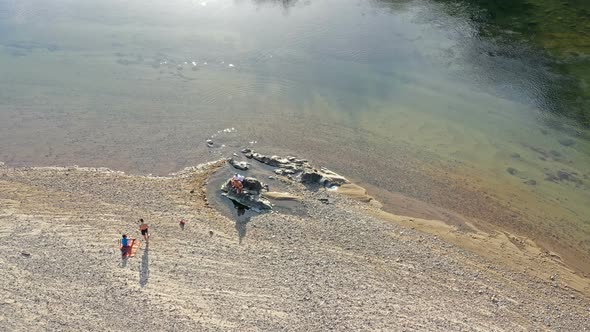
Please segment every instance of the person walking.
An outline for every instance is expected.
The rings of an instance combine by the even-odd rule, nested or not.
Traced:
[[[146,242],[150,241],[149,240],[150,235],[149,232],[149,226],[143,219],[139,219],[140,224],[139,229],[140,227],[141,234]]]

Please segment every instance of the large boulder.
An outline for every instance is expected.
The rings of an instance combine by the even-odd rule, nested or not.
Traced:
[[[268,186],[262,183],[258,179],[251,177],[247,177],[242,182],[244,190],[240,193],[238,193],[231,187],[231,178],[223,184],[221,188],[224,196],[231,200],[257,212],[267,211],[272,209],[272,204],[260,195],[262,190],[264,189],[268,190]]]
[[[264,184],[257,179],[252,177],[246,177],[243,181],[242,183],[245,190],[249,193],[255,195],[259,195],[263,189],[268,189],[268,185]]]
[[[322,178],[322,177],[318,172],[317,170],[312,169],[308,169],[303,172],[300,179],[302,183],[307,184],[319,184],[319,183]]]

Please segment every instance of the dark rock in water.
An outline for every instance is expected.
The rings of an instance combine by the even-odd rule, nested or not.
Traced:
[[[212,147],[214,144],[212,140],[211,139],[207,139],[206,142],[207,146]]]
[[[512,158],[517,159],[521,158],[520,154],[516,153],[513,153],[509,156]]]
[[[575,144],[575,140],[574,140],[570,138],[559,139],[559,143],[564,146],[571,146]]]
[[[572,179],[573,177],[570,173],[563,171],[559,170],[557,173],[557,178],[558,176],[559,180],[563,180],[568,181]]]
[[[514,168],[510,167],[509,166],[506,170],[509,174],[514,175],[516,175],[518,172],[519,171]]]
[[[558,177],[550,173],[546,173],[547,177],[544,179],[547,181],[557,182],[559,179]]]
[[[256,195],[259,195],[262,190],[268,188],[268,186],[264,184],[257,179],[252,177],[246,177],[243,181],[242,183],[244,188],[248,193]]]
[[[229,164],[235,168],[241,170],[248,170],[249,168],[249,166],[247,162],[243,161],[237,161],[232,158],[229,160]]]
[[[246,153],[245,156],[246,158],[250,159],[254,158],[253,157],[252,153]]]
[[[555,182],[559,182],[564,181],[576,183],[578,185],[582,185],[583,181],[579,179],[576,175],[577,173],[573,172],[569,172],[561,170],[557,170],[556,174],[548,173],[546,173],[547,177],[546,176],[545,180]]]
[[[248,148],[245,148],[240,151],[245,154],[248,153],[252,152],[252,150]]]
[[[26,252],[21,252],[21,255],[28,258],[31,257],[31,254]]]
[[[264,212],[272,209],[272,205],[269,201],[260,196],[261,189],[269,188],[256,179],[250,177],[244,179],[243,183],[244,189],[243,193],[238,193],[232,188],[229,180],[220,188],[224,192],[224,196],[236,203],[257,212]]]
[[[235,192],[231,191],[225,194],[225,196],[233,201],[246,207],[256,212],[262,212],[272,210],[272,204],[267,200],[257,195],[240,194],[236,194]]]
[[[525,184],[530,185],[537,185],[537,182],[536,181],[531,179],[532,180],[528,180],[524,182]]]
[[[308,171],[304,171],[301,175],[301,182],[305,184],[316,184],[320,182],[322,178],[322,177],[317,171],[311,170],[306,170]]]

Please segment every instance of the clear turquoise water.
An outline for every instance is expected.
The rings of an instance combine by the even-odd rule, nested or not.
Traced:
[[[64,165],[105,166],[137,173],[167,173],[204,161],[232,154],[236,147],[251,145],[262,152],[298,154],[369,184],[510,227],[519,222],[542,225],[542,235],[559,233],[570,249],[590,254],[589,208],[590,146],[583,138],[588,133],[567,120],[552,115],[548,106],[561,100],[549,100],[551,85],[563,79],[551,71],[545,58],[530,46],[502,44],[477,36],[477,25],[466,15],[449,15],[449,8],[429,1],[374,1],[352,0],[296,1],[73,1],[0,1],[0,159],[11,165]],[[473,193],[485,204],[487,195],[524,216],[520,221],[506,222],[502,217],[478,216],[472,201],[460,201]],[[547,174],[566,172],[576,180],[545,181]],[[211,136],[226,148],[207,149],[204,141]],[[558,141],[571,138],[575,145],[565,146]],[[505,171],[509,166],[519,170],[516,176]],[[230,133],[217,131],[233,127],[237,129]],[[534,179],[537,185],[523,183]]]

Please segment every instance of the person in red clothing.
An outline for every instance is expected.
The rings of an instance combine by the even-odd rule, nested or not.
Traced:
[[[244,178],[245,177],[241,176],[236,173],[231,179],[230,181],[232,188],[234,188],[237,194],[241,194],[243,190],[243,186],[242,182]]]

